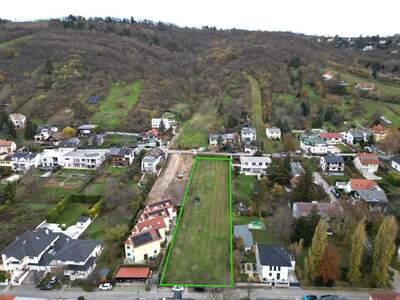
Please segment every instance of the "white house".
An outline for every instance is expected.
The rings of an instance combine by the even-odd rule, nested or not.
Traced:
[[[340,133],[332,133],[327,132],[323,133],[320,133],[319,136],[322,139],[328,144],[337,144],[342,143],[342,134]]]
[[[209,134],[209,143],[211,146],[215,146],[218,145],[218,139],[220,139],[222,145],[226,145],[227,143],[231,143],[235,141],[236,135],[235,133],[225,133],[221,134],[215,133],[217,134]]]
[[[77,135],[83,137],[87,137],[93,134],[97,131],[98,127],[97,125],[91,124],[85,124],[80,126],[79,126],[77,130]]]
[[[63,166],[63,160],[62,158],[65,154],[70,152],[74,150],[74,148],[60,148],[56,149],[44,149],[44,150],[41,155],[41,166],[45,169],[51,169],[55,168],[59,166]]]
[[[151,123],[151,127],[153,128],[160,129],[161,125],[162,122],[164,125],[165,130],[167,130],[171,128],[176,126],[177,123],[176,120],[172,119],[164,118],[152,118]]]
[[[14,172],[19,172],[24,173],[32,167],[36,168],[40,165],[41,161],[41,154],[37,153],[27,152],[15,152],[11,158],[11,167]]]
[[[378,156],[374,153],[360,153],[353,161],[355,166],[358,170],[364,174],[372,174],[378,171],[379,165],[379,160]]]
[[[256,176],[259,178],[263,175],[266,175],[268,166],[271,164],[271,159],[270,157],[260,156],[240,156],[239,161],[234,163],[233,164],[232,166],[236,169],[238,169],[240,173],[245,175]]]
[[[344,160],[342,156],[328,155],[324,156],[322,156],[320,160],[320,165],[321,169],[324,173],[339,174],[343,174],[345,166],[345,164]]]
[[[323,73],[322,78],[324,81],[328,81],[333,79],[334,78],[334,74],[332,72],[328,71],[327,71]]]
[[[343,141],[344,141],[349,144],[354,144],[358,143],[367,142],[369,138],[370,135],[372,135],[371,131],[362,129],[358,129],[356,130],[351,130],[344,132],[343,137]]]
[[[20,128],[24,128],[26,123],[26,117],[23,115],[19,113],[13,113],[15,114],[10,114],[9,117],[10,121],[11,121],[15,128],[20,129]]]
[[[328,153],[328,147],[326,142],[320,138],[315,136],[302,136],[300,139],[300,148],[303,152],[311,154],[319,155],[323,155]]]
[[[249,143],[256,140],[256,129],[252,127],[246,127],[246,126],[242,128],[241,133],[241,140],[244,142]]]
[[[277,128],[274,127],[270,128],[266,128],[266,135],[268,139],[272,140],[276,140],[281,139],[281,132],[280,128]]]
[[[396,155],[396,156],[391,157],[390,161],[391,163],[391,167],[398,172],[400,172],[400,155]]]
[[[134,234],[128,237],[128,238],[125,242],[125,258],[130,262],[140,263],[144,262],[149,259],[152,259],[158,256],[161,252],[161,243],[163,239],[158,229],[152,229],[150,230]]]
[[[11,276],[11,284],[21,284],[30,271],[45,271],[49,272],[54,268],[62,268],[64,271],[64,275],[69,276],[73,279],[82,278],[86,278],[95,267],[95,260],[101,251],[101,246],[100,241],[72,239],[64,234],[59,232],[53,232],[46,228],[39,228],[34,230],[28,231],[17,237],[15,241],[2,251],[2,260],[4,268]]]
[[[291,255],[281,246],[264,245],[260,244],[256,244],[256,263],[258,274],[259,272],[260,281],[268,284],[272,286],[289,287],[292,278],[291,274],[293,274],[295,269],[295,261]]]
[[[11,141],[4,140],[0,140],[0,154],[10,154],[15,152],[17,147],[15,142]]]
[[[101,166],[101,164],[105,161],[106,155],[109,150],[107,149],[75,149],[65,153],[61,156],[61,160],[60,164],[63,168],[72,169],[96,169]]]
[[[141,169],[143,173],[156,173],[157,171],[157,165],[162,162],[164,161],[164,153],[161,149],[157,148],[155,148],[150,150],[150,151],[147,155],[143,157],[141,164]]]

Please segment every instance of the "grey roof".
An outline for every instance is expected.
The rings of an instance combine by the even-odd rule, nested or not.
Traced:
[[[91,130],[96,128],[99,126],[92,124],[85,124],[80,126],[79,125],[78,130]]]
[[[54,257],[56,260],[67,261],[85,261],[97,246],[99,246],[102,242],[95,240],[91,240],[69,239],[65,245],[60,249],[60,251],[55,254]]]
[[[76,147],[80,145],[80,139],[75,137],[67,140],[65,140],[60,142],[58,146],[61,148],[63,148]]]
[[[25,152],[17,152],[12,156],[12,160],[17,159],[17,160],[21,159],[30,160],[34,159],[38,154],[39,153]]]
[[[305,171],[300,162],[292,162],[290,163],[291,171],[291,175],[293,176],[297,176],[303,174]]]
[[[250,248],[254,245],[252,233],[249,229],[248,225],[235,225],[234,228],[234,236],[242,238],[244,245],[245,248]]]
[[[396,162],[396,163],[400,164],[400,155],[397,155],[393,156],[389,159],[392,161]]]
[[[164,153],[161,149],[157,148],[153,148],[143,159],[142,161],[149,162],[153,162],[159,157],[164,155]]]
[[[68,265],[65,267],[67,270],[82,271],[86,271],[91,268],[94,265],[96,258],[97,257],[91,256],[85,263],[84,265]]]
[[[257,244],[258,251],[261,265],[278,266],[287,267],[291,267],[292,265],[290,257],[286,250],[282,247],[281,246],[277,246],[265,245]]]
[[[267,128],[267,130],[271,133],[281,133],[281,129],[279,128],[273,127],[271,128]]]
[[[90,221],[90,218],[86,216],[80,216],[77,221],[77,222],[81,222],[84,223],[88,221],[89,219]]]
[[[133,150],[129,148],[110,148],[109,154],[113,156],[125,156],[132,155]]]
[[[323,157],[326,162],[329,163],[344,163],[344,160],[342,156],[331,155],[327,155]]]
[[[251,127],[243,127],[241,131],[241,134],[244,135],[256,134],[256,132],[255,128]]]
[[[373,189],[371,190],[357,190],[357,194],[359,195],[361,199],[369,203],[387,203],[388,201],[387,197],[384,191],[379,189]]]
[[[26,256],[37,256],[43,252],[50,244],[60,237],[49,230],[41,228],[36,230],[23,232],[23,234],[17,237],[15,241],[8,246],[2,253],[9,257],[13,257],[19,260],[23,259]]]

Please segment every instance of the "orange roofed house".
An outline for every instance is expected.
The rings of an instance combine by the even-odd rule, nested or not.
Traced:
[[[166,239],[166,235],[170,230],[171,224],[176,216],[176,209],[170,200],[164,200],[156,203],[147,205],[143,210],[142,214],[139,217],[135,226],[132,230],[131,234],[125,242],[125,257],[128,262],[133,262],[137,263],[147,261],[145,260],[156,258],[161,251],[161,245]]]
[[[15,142],[11,141],[4,140],[0,140],[0,154],[11,154],[15,152],[17,147]]]
[[[379,186],[375,181],[367,179],[351,179],[347,184],[344,189],[347,193],[351,195],[354,200],[361,200],[367,203],[371,211],[375,210],[381,211],[385,210],[388,203],[387,197],[385,193]]]
[[[373,134],[375,138],[376,141],[378,142],[384,139],[386,135],[386,130],[384,126],[380,124],[379,124],[371,127],[370,130]]]
[[[400,300],[400,294],[396,293],[372,293],[371,292],[369,300]]]
[[[379,165],[379,160],[378,156],[374,153],[360,153],[354,160],[354,164],[357,169],[361,172],[365,174],[372,174],[378,171]]]

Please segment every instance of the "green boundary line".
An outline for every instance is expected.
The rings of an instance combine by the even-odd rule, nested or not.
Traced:
[[[172,238],[171,242],[168,247],[166,259],[163,267],[159,286],[166,287],[178,286],[193,287],[202,287],[225,288],[234,288],[234,279],[233,256],[233,236],[232,213],[232,173],[231,175],[232,167],[232,162],[231,157],[227,156],[215,156],[199,155],[196,156],[189,176],[189,180],[186,187],[183,200],[181,209],[178,216],[176,225],[174,229]],[[228,179],[229,197],[230,205],[229,204],[230,213],[229,211],[230,233],[230,284],[190,284],[180,283],[176,284],[168,283],[163,283],[166,271],[170,258],[173,247],[176,237],[177,232],[179,228],[180,223],[187,201],[189,192],[191,188],[194,173],[197,169],[199,160],[219,160],[228,161]]]

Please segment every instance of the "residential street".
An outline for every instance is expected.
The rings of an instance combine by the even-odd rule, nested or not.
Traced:
[[[331,202],[336,202],[337,200],[334,195],[330,192],[330,186],[323,178],[319,172],[313,172],[313,175],[316,183],[321,186],[329,197]]]
[[[60,290],[46,291],[42,291],[37,289],[32,286],[15,287],[10,290],[7,288],[0,293],[1,294],[8,294],[22,296],[42,297],[49,299],[75,299],[79,296],[83,296],[87,299],[105,300],[106,299],[144,299],[149,300],[162,299],[162,297],[172,297],[173,295],[170,288],[153,288],[148,292],[145,291],[143,286],[139,285],[134,287],[130,286],[121,287],[117,287],[110,291],[101,291],[87,292],[74,288],[64,288]],[[186,290],[183,295],[184,298],[197,299],[231,299],[233,300],[250,295],[250,299],[292,299],[301,300],[304,295],[319,295],[336,294],[348,299],[361,300],[365,300],[369,299],[369,295],[367,291],[338,291],[334,289],[318,290],[307,290],[295,288],[294,289],[274,288],[268,288],[255,286],[251,286],[250,293],[247,286],[233,289],[224,289],[222,293],[207,292],[203,293],[195,293],[191,290]]]

